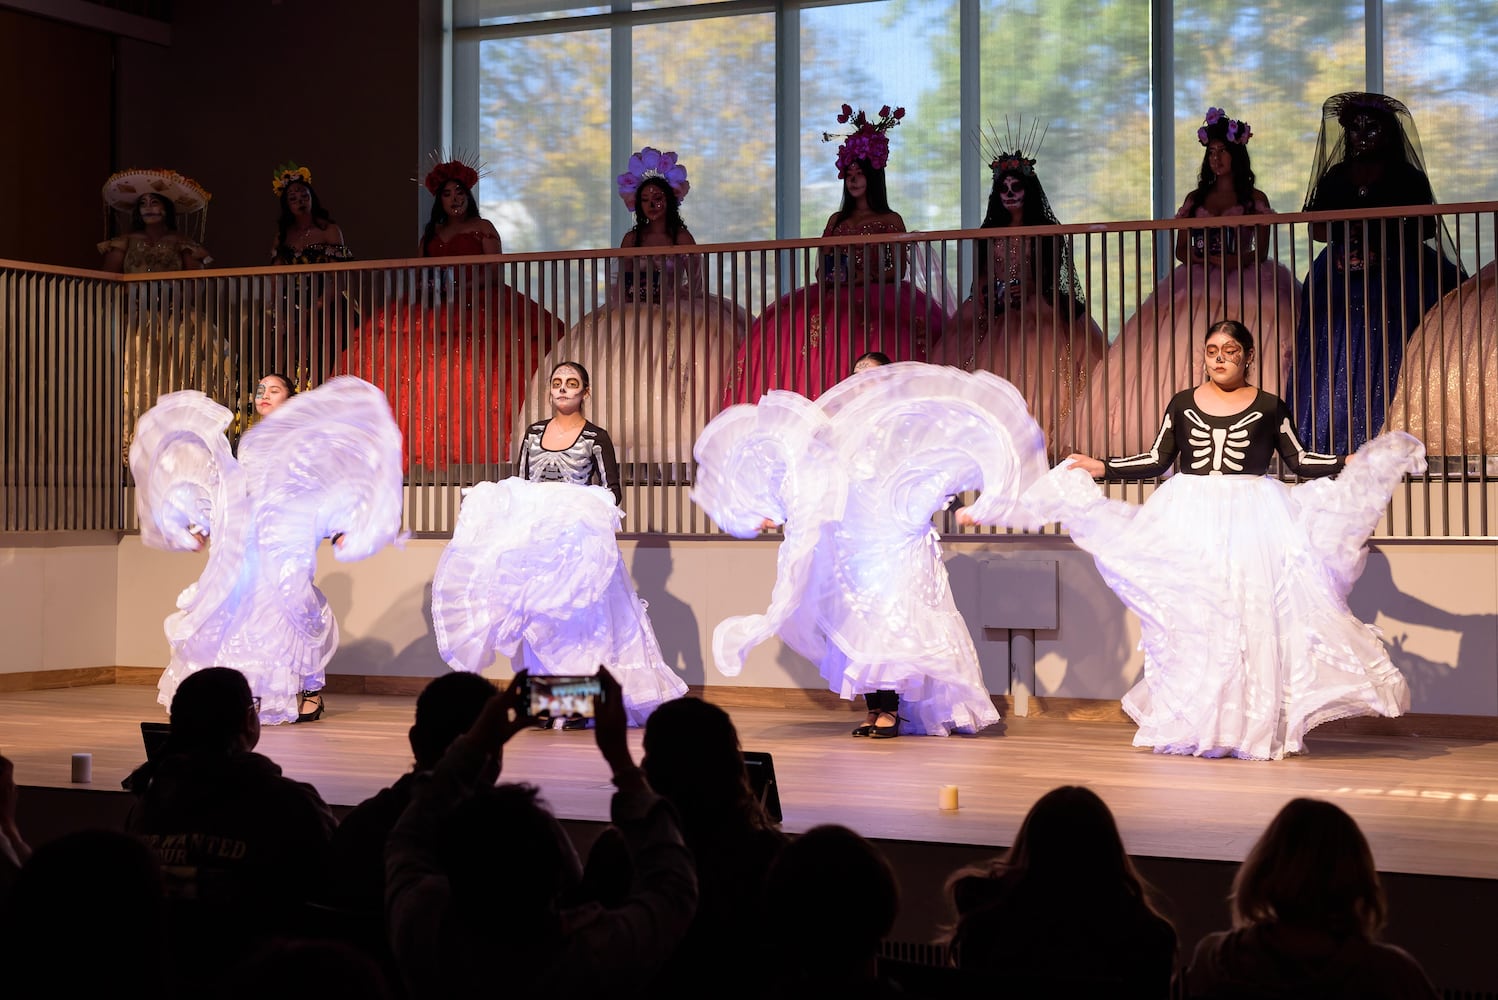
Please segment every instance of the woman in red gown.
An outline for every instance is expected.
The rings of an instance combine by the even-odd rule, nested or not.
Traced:
[[[864,242],[860,239],[907,232],[903,219],[888,204],[885,174],[889,145],[886,133],[904,118],[904,109],[884,107],[875,123],[846,104],[837,120],[855,128],[838,149],[837,164],[844,191],[841,208],[828,219],[823,237],[850,237],[850,244],[823,248],[817,282],[787,294],[756,319],[738,352],[724,404],[756,402],[768,389],[789,389],[812,398],[849,376],[853,360],[869,351],[880,351],[895,360],[926,360],[928,343],[938,338],[946,313],[910,280],[902,244]]]
[[[448,470],[456,466],[494,467],[508,459],[512,416],[522,401],[525,386],[539,361],[566,329],[549,311],[501,281],[499,265],[492,263],[456,266],[437,272],[434,284],[361,325],[339,365],[339,372],[357,375],[385,389],[402,433],[406,469]],[[436,161],[423,182],[436,199],[419,245],[423,257],[494,256],[503,251],[495,226],[481,217],[472,190],[479,176],[477,167],[459,160]],[[493,474],[479,468],[475,478],[494,478]]]

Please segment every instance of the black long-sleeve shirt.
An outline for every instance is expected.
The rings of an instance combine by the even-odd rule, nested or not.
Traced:
[[[530,424],[520,443],[517,458],[517,476],[535,482],[564,482],[580,485],[602,485],[614,494],[616,504],[622,504],[622,489],[615,449],[607,432],[591,422],[586,422],[573,443],[564,450],[548,450],[541,443],[550,418]]]
[[[1177,392],[1167,407],[1159,431],[1150,449],[1138,455],[1105,459],[1105,480],[1144,479],[1161,475],[1179,460],[1178,474],[1259,476],[1267,474],[1270,461],[1276,453],[1290,470],[1303,479],[1335,475],[1344,467],[1345,457],[1308,452],[1300,441],[1289,408],[1281,398],[1260,389],[1250,406],[1230,416],[1216,416],[1206,413],[1194,402],[1194,388]]]

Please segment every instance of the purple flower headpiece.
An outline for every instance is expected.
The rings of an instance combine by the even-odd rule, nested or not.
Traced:
[[[855,130],[849,134],[823,132],[823,142],[839,138],[844,140],[838,149],[836,162],[839,178],[846,177],[848,168],[859,160],[867,160],[873,169],[883,170],[888,162],[889,144],[886,133],[901,122],[906,113],[903,107],[890,108],[887,104],[882,107],[877,121],[871,123],[861,108],[855,113],[850,105],[843,104],[837,118],[839,124],[852,124]]]
[[[1207,146],[1211,138],[1219,138],[1229,143],[1246,145],[1253,134],[1251,127],[1246,121],[1227,118],[1224,109],[1209,107],[1203,124],[1198,130],[1197,135],[1200,145]]]
[[[630,156],[627,171],[616,178],[618,193],[630,212],[635,212],[637,191],[644,181],[657,177],[662,178],[675,194],[679,202],[684,200],[690,188],[686,168],[678,162],[677,152],[666,152],[647,146]]]

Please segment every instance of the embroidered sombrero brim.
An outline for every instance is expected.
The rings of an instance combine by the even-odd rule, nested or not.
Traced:
[[[118,172],[109,178],[102,190],[103,199],[110,208],[127,211],[133,208],[141,196],[149,193],[159,195],[170,200],[178,213],[198,212],[204,209],[212,196],[198,183],[174,171],[133,169]]]

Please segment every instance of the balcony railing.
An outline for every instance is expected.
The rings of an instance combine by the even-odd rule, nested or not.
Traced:
[[[782,387],[814,396],[844,377],[862,351],[994,371],[1016,384],[1045,430],[1052,453],[1128,454],[1148,447],[1170,395],[1202,378],[1201,340],[1210,321],[1226,316],[1243,320],[1259,340],[1252,380],[1290,401],[1308,446],[1346,451],[1385,427],[1406,428],[1427,442],[1431,470],[1396,496],[1380,535],[1415,537],[1488,536],[1498,451],[1498,287],[1493,262],[1495,203],[1322,215],[1305,214],[920,234],[639,250],[613,250],[121,276],[0,261],[0,531],[130,530],[134,525],[126,452],[137,416],[162,392],[200,389],[238,414],[231,436],[248,427],[255,383],[268,372],[284,373],[307,389],[337,374],[356,374],[384,388],[405,438],[409,528],[418,533],[451,533],[463,485],[508,475],[522,428],[548,413],[546,384],[554,363],[579,360],[593,376],[587,416],[609,430],[621,454],[627,532],[698,535],[716,530],[689,501],[696,434],[724,406]],[[1116,487],[1130,497],[1149,487]]]

